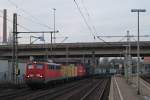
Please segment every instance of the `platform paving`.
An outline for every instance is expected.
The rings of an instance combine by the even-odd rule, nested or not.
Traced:
[[[150,100],[150,84],[141,78],[140,79],[140,92],[142,96],[143,96],[145,100]],[[135,77],[133,77],[131,81],[136,87],[137,78]]]
[[[123,77],[119,76],[116,76],[112,77],[110,92],[109,99],[110,100],[146,100],[142,97],[144,96],[138,95],[137,96],[136,88],[131,85],[129,85],[125,79]]]

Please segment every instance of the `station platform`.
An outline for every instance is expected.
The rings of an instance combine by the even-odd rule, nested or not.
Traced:
[[[140,79],[140,87],[139,85],[140,89],[140,95],[143,96],[144,100],[150,100],[150,84],[141,78]],[[137,78],[135,77],[133,77],[131,81],[134,85],[135,86],[136,86]]]
[[[114,76],[113,78],[112,76],[111,83],[110,92],[109,96],[109,100],[145,100],[142,95],[137,95],[136,87],[133,86],[128,84],[127,82],[123,77],[119,76]]]

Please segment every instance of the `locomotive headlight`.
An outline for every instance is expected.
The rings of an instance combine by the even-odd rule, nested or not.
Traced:
[[[31,76],[27,75],[28,78]]]
[[[43,76],[44,75],[36,74],[36,76],[42,78]]]
[[[41,78],[44,76],[40,75]]]
[[[35,64],[37,63],[35,62],[34,62]]]
[[[29,74],[29,77],[33,77],[34,75],[33,74]]]

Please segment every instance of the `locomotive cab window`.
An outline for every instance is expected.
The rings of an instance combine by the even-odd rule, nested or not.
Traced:
[[[26,65],[28,66],[28,69],[33,69],[33,65],[31,64]]]
[[[55,64],[54,66],[54,70],[57,70],[57,66]]]
[[[36,64],[36,69],[43,69],[44,65],[42,64]]]
[[[51,69],[51,65],[48,65],[48,69],[50,70]]]
[[[51,65],[51,69],[54,70],[54,65]]]
[[[60,65],[56,66],[56,70],[60,70],[60,66],[58,66]]]
[[[54,68],[54,66],[52,65],[48,65],[48,69],[53,70]]]
[[[51,70],[60,70],[61,67],[58,65],[48,65],[48,69]]]

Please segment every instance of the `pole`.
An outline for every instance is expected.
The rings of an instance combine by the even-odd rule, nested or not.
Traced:
[[[52,47],[53,49],[52,44],[53,43],[52,40],[53,42],[52,35],[52,31],[51,34],[51,46],[50,47],[51,59],[53,58],[52,54],[53,55]]]
[[[15,77],[14,79],[15,73],[14,74],[15,70],[15,15],[13,13],[13,39],[12,52],[12,80],[14,83]]]
[[[66,65],[68,65],[68,62],[69,58],[68,60],[69,56],[69,49],[67,45],[66,48]]]
[[[92,65],[93,69],[92,67],[92,73],[94,73],[95,67],[95,51],[92,51]],[[92,82],[94,82],[94,79],[93,81],[94,78],[92,78]],[[94,77],[94,76],[93,75],[93,77]]]
[[[122,64],[121,53],[123,52],[120,52],[120,60],[119,71],[120,76],[121,74],[122,67],[120,67]]]
[[[7,11],[8,10],[4,9],[3,16],[3,43],[7,43]]]
[[[125,63],[126,67],[125,65],[126,73],[126,78],[128,84],[128,66],[127,61],[128,63],[128,47],[126,46],[125,59]]]
[[[132,67],[131,62],[132,62],[131,49],[131,42],[130,37],[131,39],[129,32],[130,31],[127,31],[128,33],[129,38],[128,36],[129,40],[128,38],[129,51],[129,67],[131,79],[132,81]]]
[[[16,78],[15,75],[16,69],[18,66],[18,57],[17,52],[18,54],[17,48],[18,50],[18,46],[17,43],[18,45],[17,34],[17,15],[15,12],[13,15],[13,41],[12,54],[12,80],[14,83]]]
[[[95,51],[92,51],[92,65],[94,69],[95,67]]]
[[[83,53],[82,62],[84,66],[85,64],[85,55]]]
[[[128,66],[128,70],[127,68],[128,72],[128,76],[132,76],[131,75],[132,71],[131,73],[131,50],[130,37],[129,31],[127,31],[127,36],[128,48],[128,55],[127,56],[128,60],[128,64],[127,62]],[[128,77],[128,78],[129,78],[130,77]]]
[[[137,64],[137,94],[140,94],[140,87],[139,74],[139,69],[140,55],[140,49],[139,40],[140,42],[139,37],[139,33],[140,35],[139,30],[139,12],[137,12],[138,16],[138,35],[137,48],[137,55],[138,59]]]
[[[129,82],[129,66],[130,68],[129,63],[129,48],[130,50],[129,45],[130,40],[129,42],[130,35],[129,37],[129,31],[127,31],[127,44],[128,42],[127,51],[127,82]]]
[[[17,14],[15,15],[16,19],[15,17],[16,21],[16,26],[15,24],[16,28],[16,32],[15,36],[16,40],[16,56],[15,65],[16,63],[15,68],[15,72],[16,76],[15,74],[16,78],[16,81],[17,85],[19,81],[18,78],[18,69],[19,71],[18,64],[18,38],[17,29],[18,31],[17,26]]]
[[[124,64],[123,62],[124,66],[124,75],[126,79],[126,51],[124,51]]]
[[[31,43],[31,35],[30,37],[30,45]]]
[[[140,38],[139,33],[140,35],[139,22],[139,13],[142,12],[146,12],[146,10],[144,9],[131,9],[131,12],[137,12],[138,18],[138,34],[137,47],[137,59],[138,57],[137,62],[137,93],[139,96],[140,92],[140,86],[139,73],[140,57],[140,47],[139,40],[140,42],[139,36]]]
[[[55,29],[55,13],[56,9],[54,8],[53,7],[54,13],[54,44],[56,42]]]
[[[43,39],[45,51],[45,58],[44,56],[45,60],[48,60],[48,50],[46,46],[45,34],[43,32]]]

